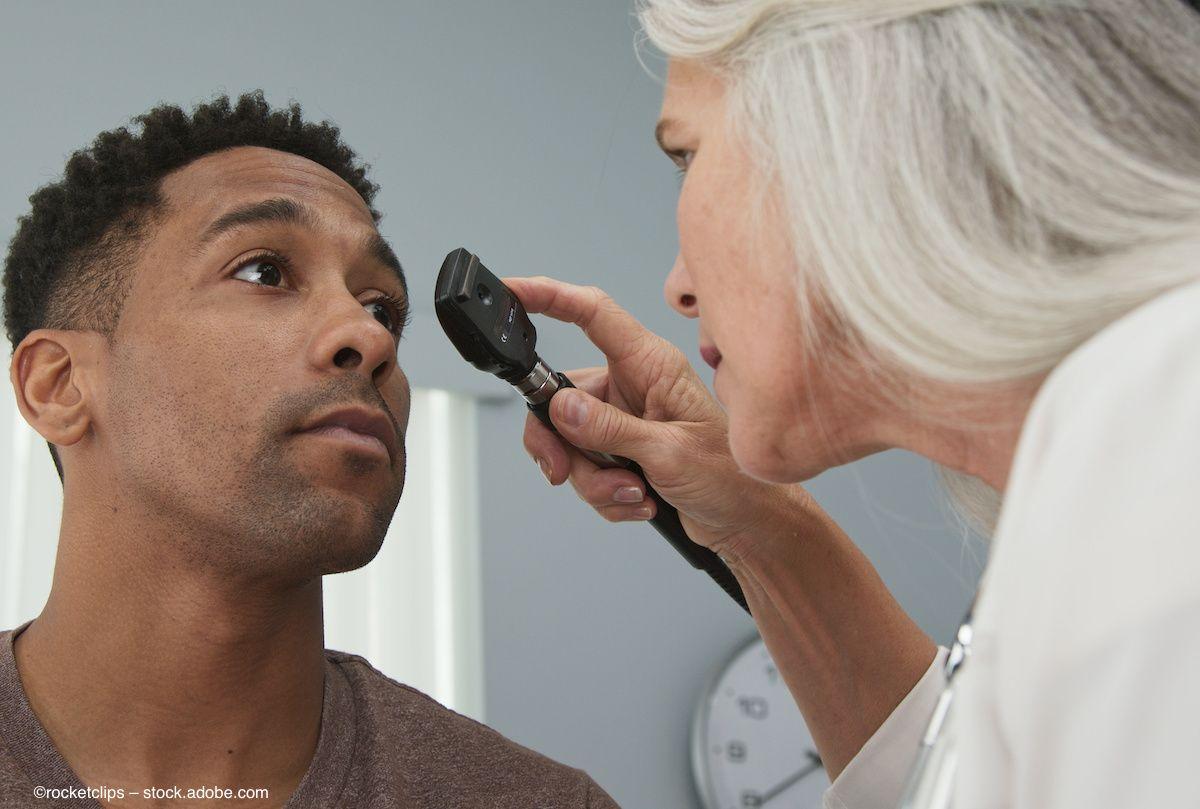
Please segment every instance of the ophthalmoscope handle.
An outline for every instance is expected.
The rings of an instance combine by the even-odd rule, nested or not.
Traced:
[[[681,523],[677,509],[665,500],[649,484],[641,467],[631,459],[583,449],[575,447],[581,454],[602,468],[624,468],[636,474],[643,482],[646,495],[656,503],[656,514],[649,522],[692,566],[705,572],[732,598],[746,611],[750,611],[743,592],[733,573],[715,552],[695,542],[688,537]],[[542,423],[552,431],[559,434],[549,415],[550,398],[537,404],[527,403],[528,407]],[[558,389],[575,386],[565,375],[559,372],[553,372]]]

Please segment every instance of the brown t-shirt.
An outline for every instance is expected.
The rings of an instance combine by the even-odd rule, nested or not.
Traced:
[[[488,727],[448,709],[422,693],[388,678],[360,656],[326,649],[324,697],[318,743],[313,760],[298,787],[284,805],[285,809],[534,809],[618,809],[614,801],[581,770],[565,766],[509,740]],[[99,803],[91,798],[55,800],[35,798],[35,787],[86,789],[48,736],[27,701],[15,663],[12,640],[32,622],[0,633],[0,809],[39,807],[97,809]],[[142,789],[138,785],[107,786]],[[142,802],[140,795],[125,800]]]

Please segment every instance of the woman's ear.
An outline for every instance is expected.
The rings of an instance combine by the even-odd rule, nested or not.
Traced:
[[[14,352],[10,367],[10,378],[18,408],[25,419],[43,438],[55,445],[66,446],[76,443],[88,433],[92,421],[93,391],[90,371],[96,367],[95,352],[104,339],[99,333],[49,329],[38,329],[29,333]]]

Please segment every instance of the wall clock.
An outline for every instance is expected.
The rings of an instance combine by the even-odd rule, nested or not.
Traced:
[[[802,716],[760,637],[756,635],[719,666],[699,699],[694,713],[691,737],[693,775],[704,809],[749,809],[756,806],[768,809],[820,809],[829,781]]]

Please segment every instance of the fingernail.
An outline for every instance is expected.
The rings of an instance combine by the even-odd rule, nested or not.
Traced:
[[[637,503],[642,501],[644,497],[642,490],[637,487],[622,487],[617,489],[613,496],[614,502],[623,503]]]
[[[651,516],[651,509],[648,507],[642,507],[634,511],[634,516],[640,519],[649,519]]]
[[[583,396],[579,394],[569,394],[566,402],[563,408],[563,415],[564,419],[569,425],[577,427],[583,425],[587,418],[587,404],[583,400]]]
[[[537,458],[537,463],[542,473],[548,481],[552,483],[551,476],[551,469],[548,463],[543,458]]]

